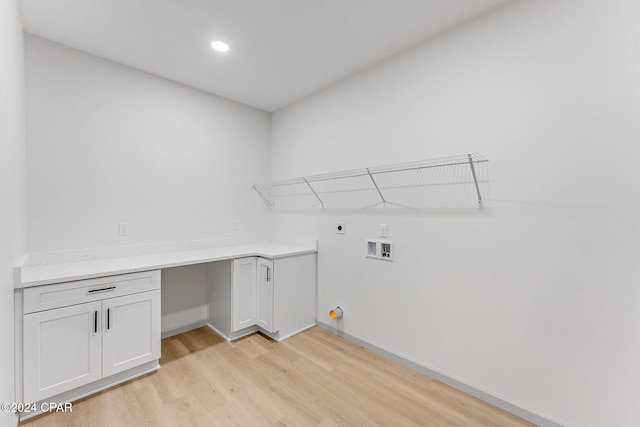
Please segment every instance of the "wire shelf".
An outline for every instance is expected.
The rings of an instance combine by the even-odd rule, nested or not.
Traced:
[[[477,153],[446,157],[329,173],[275,181],[263,184],[254,184],[253,187],[270,207],[277,209],[332,208],[343,209],[388,205],[421,208],[433,206],[446,206],[463,201],[473,200],[481,204],[484,187],[488,182],[488,159]]]

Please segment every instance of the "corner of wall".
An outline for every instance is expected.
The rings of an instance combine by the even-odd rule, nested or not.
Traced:
[[[0,1],[0,83],[0,114],[8,125],[0,128],[0,197],[6,204],[0,214],[0,402],[15,402],[14,379],[15,375],[14,362],[14,267],[22,257],[25,251],[25,157],[26,153],[25,136],[25,108],[24,37],[17,0]],[[0,427],[16,426],[18,422],[17,414],[3,411],[0,415]]]

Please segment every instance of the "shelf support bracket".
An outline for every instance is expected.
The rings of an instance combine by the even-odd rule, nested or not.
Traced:
[[[472,155],[468,153],[468,157],[469,163],[473,177],[477,194],[478,199],[478,203],[482,203],[482,199],[476,174],[472,157]]]
[[[316,192],[305,177],[303,177],[303,179],[307,185],[319,201],[323,209],[325,208],[323,201],[320,198]]]
[[[384,203],[386,203],[386,201],[379,188],[374,178],[369,169],[370,168],[366,168],[366,170],[372,181],[377,191],[383,202]]]
[[[253,184],[252,187],[261,197],[272,209],[274,207],[274,203],[265,195],[257,184]]]

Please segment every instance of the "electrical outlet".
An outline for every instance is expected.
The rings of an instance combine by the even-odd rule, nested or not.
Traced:
[[[120,224],[119,222],[119,236],[128,236],[129,234],[129,224],[125,222],[121,222]]]
[[[232,220],[232,231],[238,231],[239,227],[238,229],[238,221],[234,220],[233,222]]]
[[[388,228],[387,224],[380,224],[380,237],[384,238],[388,237]]]
[[[345,223],[343,222],[337,222],[336,225],[336,233],[339,234],[345,234]]]

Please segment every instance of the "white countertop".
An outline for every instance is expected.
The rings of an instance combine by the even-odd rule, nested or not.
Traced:
[[[141,255],[42,265],[16,267],[16,273],[15,288],[22,288],[85,279],[180,266],[254,256],[273,259],[317,252],[317,244],[256,243],[252,244],[170,252]]]

